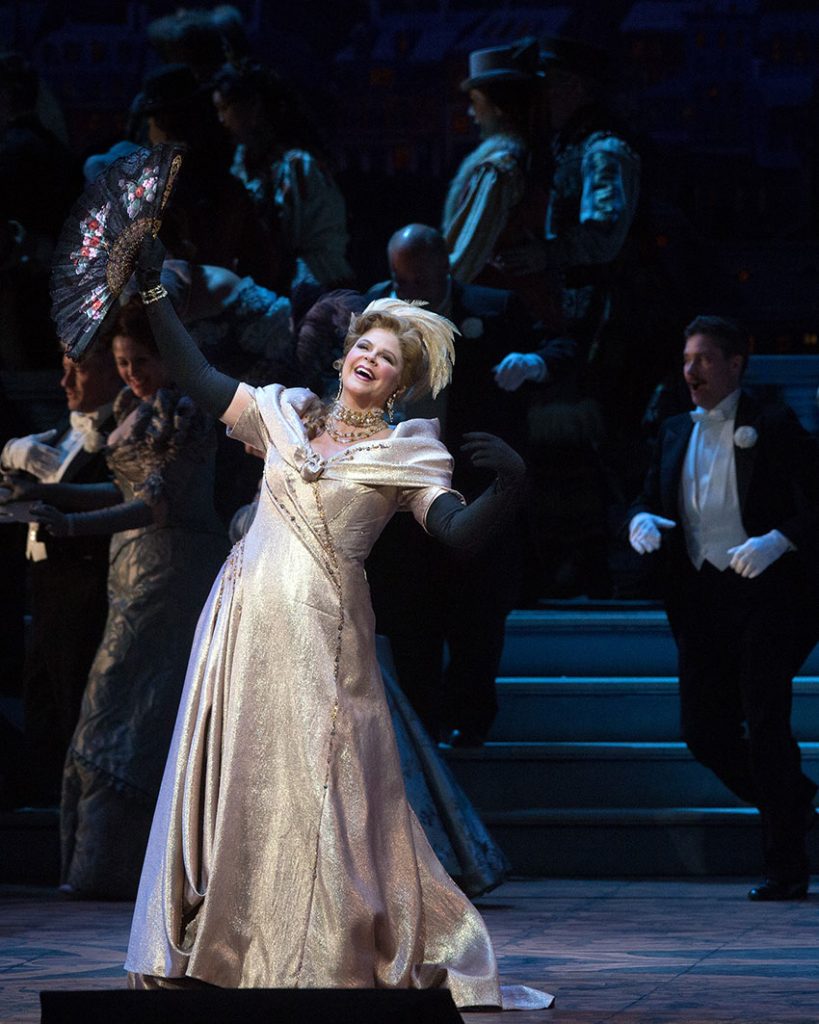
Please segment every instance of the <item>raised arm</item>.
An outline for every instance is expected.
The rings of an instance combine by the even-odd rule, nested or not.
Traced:
[[[443,494],[432,503],[426,517],[426,529],[434,537],[450,547],[476,553],[500,530],[512,526],[522,500],[525,475],[525,463],[517,452],[495,435],[482,432],[469,432],[464,435],[466,441],[461,450],[468,454],[474,466],[495,471],[497,475],[493,483],[466,507],[451,493]]]
[[[164,247],[159,239],[149,235],[143,242],[139,253],[136,275],[147,316],[163,360],[170,376],[181,389],[193,399],[200,408],[220,419],[229,427],[233,426],[251,399],[235,379],[218,371],[208,363],[181,322],[161,282],[160,276],[165,254]]]

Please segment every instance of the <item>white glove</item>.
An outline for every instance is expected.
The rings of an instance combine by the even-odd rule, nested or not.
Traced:
[[[750,538],[740,545],[730,548],[727,553],[732,556],[729,566],[738,574],[745,578],[754,578],[760,575],[773,563],[792,547],[791,542],[779,531],[775,529],[764,535]]]
[[[62,455],[60,451],[49,444],[57,437],[57,429],[52,429],[45,432],[11,440],[6,444],[0,456],[0,464],[4,470],[24,471],[39,479],[43,479],[55,472],[62,462]]]
[[[495,382],[502,389],[508,391],[515,391],[526,381],[542,382],[547,376],[547,368],[543,359],[535,353],[525,353],[511,352],[504,357],[499,364],[494,367]]]
[[[641,512],[635,515],[629,523],[629,541],[632,548],[639,554],[655,552],[660,548],[662,539],[661,531],[675,527],[676,523],[672,520],[645,512]]]

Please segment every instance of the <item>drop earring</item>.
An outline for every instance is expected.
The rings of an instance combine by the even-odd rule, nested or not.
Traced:
[[[337,393],[335,397],[335,402],[339,402],[341,398],[343,387],[343,383],[341,375],[339,375],[339,384]]]
[[[388,416],[388,421],[391,425],[394,421],[393,418],[395,401],[397,392],[394,392],[388,399],[386,405],[387,412]]]

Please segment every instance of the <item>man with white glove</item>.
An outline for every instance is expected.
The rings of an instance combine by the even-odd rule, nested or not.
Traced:
[[[815,586],[819,571],[819,447],[786,406],[760,404],[740,389],[749,349],[748,339],[737,325],[717,317],[700,316],[685,329],[684,376],[695,410],[667,420],[662,426],[642,495],[633,507],[629,525],[629,544],[641,555],[657,552],[665,566],[666,608],[678,649],[682,733],[691,753],[714,772],[735,795],[761,810],[766,879],[747,894],[755,901],[798,899],[807,894],[809,870],[804,837],[815,820],[813,801],[818,786],[801,771],[800,753],[790,728],[792,680],[817,638]]]
[[[548,378],[548,372],[545,362],[541,356],[533,352],[529,353],[509,352],[494,369],[495,382],[502,390],[514,391],[527,381],[542,383]]]
[[[676,523],[672,520],[643,511],[632,518],[629,529],[629,540],[633,549],[640,554],[650,553],[659,550],[662,540],[661,531],[675,527]]]
[[[51,445],[58,433],[55,428],[41,433],[8,440],[0,455],[0,468],[4,472],[18,471],[27,473],[42,481],[57,470],[63,459],[61,451]]]
[[[23,674],[24,720],[28,763],[21,775],[28,780],[28,791],[19,795],[28,803],[58,804],[63,761],[76,721],[90,665],[100,640],[107,612],[108,537],[54,538],[31,523],[26,546],[32,594],[32,629]],[[108,433],[114,427],[113,402],[122,385],[109,347],[97,344],[78,365],[64,355],[62,380],[69,416],[66,422],[55,429],[8,441],[0,457],[5,474],[0,484],[11,492],[12,499],[43,498],[62,485],[100,483],[109,479],[103,448]]]
[[[521,352],[513,351],[504,356],[493,369],[494,383],[502,390],[510,392],[517,391],[526,381],[538,384],[549,384],[561,379],[572,369],[576,360],[576,343],[572,338],[556,337],[541,343],[535,352]]]
[[[774,529],[765,535],[750,538],[742,544],[728,549],[728,554],[732,556],[728,566],[741,576],[748,579],[754,579],[763,573],[779,558],[786,552],[794,548],[788,540],[779,530]]]

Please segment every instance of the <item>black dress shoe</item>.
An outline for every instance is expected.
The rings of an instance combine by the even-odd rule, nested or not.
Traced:
[[[768,878],[759,885],[752,888],[747,895],[751,901],[781,901],[806,899],[808,891],[808,879],[801,879],[793,881],[781,881]]]

